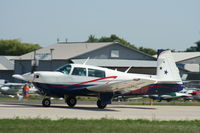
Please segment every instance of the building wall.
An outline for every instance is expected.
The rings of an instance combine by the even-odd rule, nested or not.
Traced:
[[[49,60],[39,60],[39,64],[36,68],[37,71],[47,71],[54,70],[63,65],[69,63],[69,60],[51,60],[53,61]],[[16,60],[15,63],[15,74],[22,74],[26,73],[31,72],[32,67],[31,60]]]
[[[14,73],[14,71],[12,70],[1,70],[0,73],[0,79],[3,79],[9,82],[13,82],[14,81],[14,77],[13,79],[12,76]]]
[[[142,67],[132,67],[128,72],[128,73],[132,73],[145,74],[156,75],[156,68],[150,67],[144,67],[146,68]],[[107,67],[107,68],[120,71],[124,72],[129,68],[127,67]]]
[[[17,74],[23,74],[31,71],[31,60],[15,60],[14,67],[14,73]]]
[[[66,64],[70,63],[70,61],[68,60],[51,60],[53,61],[49,60],[41,60],[39,61],[39,65],[37,69],[37,70],[42,71],[48,71],[55,70],[60,67]]]

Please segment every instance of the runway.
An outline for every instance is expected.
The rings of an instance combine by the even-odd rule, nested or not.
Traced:
[[[200,120],[200,106],[156,106],[130,105],[110,105],[105,109],[98,109],[95,104],[91,105],[92,104],[78,104],[76,107],[72,108],[67,107],[65,104],[55,104],[50,107],[46,108],[41,106],[41,104],[31,103],[12,103],[0,103],[0,119],[5,118],[25,118],[23,119],[32,118],[46,118],[54,120],[62,119],[66,118],[89,119],[99,119],[103,118],[118,119],[137,119],[160,120]]]

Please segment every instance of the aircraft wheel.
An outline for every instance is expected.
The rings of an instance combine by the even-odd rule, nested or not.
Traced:
[[[75,97],[67,97],[66,102],[67,103],[69,107],[74,107],[76,105],[77,101]]]
[[[100,109],[104,109],[107,105],[108,104],[102,104],[101,100],[98,100],[97,103],[98,108]]]
[[[50,107],[51,103],[50,99],[48,98],[44,98],[42,102],[43,107]]]
[[[165,101],[170,102],[172,101],[169,99]]]

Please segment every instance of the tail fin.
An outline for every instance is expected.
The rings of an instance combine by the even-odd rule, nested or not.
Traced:
[[[174,58],[173,59],[172,54],[170,50],[158,50],[157,68],[157,76],[159,81],[162,82],[182,82],[182,81],[179,74],[179,70],[176,65]]]

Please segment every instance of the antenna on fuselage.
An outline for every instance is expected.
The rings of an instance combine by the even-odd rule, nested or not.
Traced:
[[[124,72],[126,73],[130,70],[132,66],[131,66]]]
[[[89,56],[83,64],[84,66],[86,64],[90,57]]]

